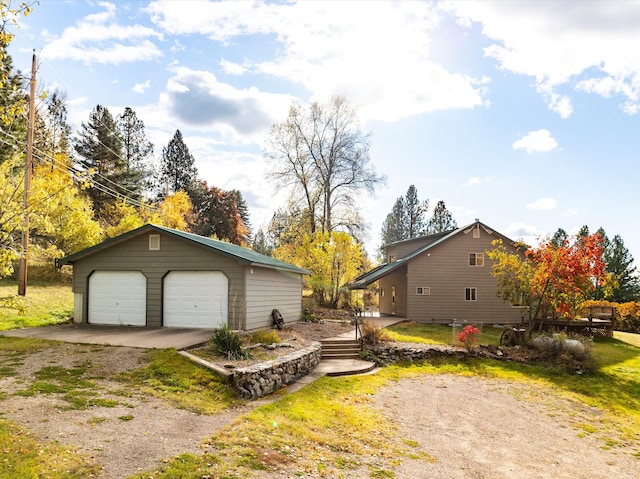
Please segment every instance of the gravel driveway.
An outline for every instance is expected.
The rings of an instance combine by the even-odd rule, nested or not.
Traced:
[[[503,381],[443,375],[427,375],[392,383],[373,396],[372,405],[398,424],[405,437],[419,443],[421,449],[435,458],[433,464],[407,459],[394,470],[397,479],[434,478],[555,478],[588,479],[607,478],[628,479],[640,477],[640,460],[629,454],[631,448],[603,449],[604,441],[595,434],[584,434],[574,425],[602,420],[600,411],[567,400],[555,398],[542,387],[532,390],[520,385]],[[0,390],[8,393],[0,402],[4,417],[22,424],[42,441],[58,441],[92,457],[103,467],[102,478],[120,478],[139,471],[159,467],[163,460],[184,452],[200,452],[200,442],[258,403],[252,403],[242,408],[211,416],[199,415],[171,407],[148,395],[134,393],[125,399],[127,404],[113,408],[95,407],[85,410],[60,410],[61,400],[55,396],[37,395],[29,398],[10,394],[31,382],[35,371],[46,365],[56,365],[68,368],[79,362],[89,362],[100,367],[105,375],[139,367],[144,354],[143,350],[124,347],[92,347],[84,345],[59,344],[28,356],[16,376],[0,377]],[[369,477],[369,471],[343,471],[346,477]],[[114,390],[122,386],[99,379],[105,390]],[[256,472],[257,477],[296,477],[287,475]]]

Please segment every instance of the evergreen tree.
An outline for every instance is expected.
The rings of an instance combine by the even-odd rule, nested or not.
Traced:
[[[418,237],[426,234],[425,215],[428,209],[429,200],[420,201],[418,198],[418,193],[415,185],[410,185],[404,197],[399,197],[394,204],[391,213],[388,214],[383,223],[381,235],[381,249],[387,245],[395,242]]]
[[[257,252],[266,255],[271,256],[273,249],[269,243],[265,234],[260,228],[253,239],[252,249]]]
[[[558,228],[558,229],[554,234],[552,237],[550,242],[552,246],[556,247],[560,247],[565,245],[569,240],[569,236],[567,232],[563,229],[562,228]]]
[[[107,108],[98,104],[90,114],[88,123],[82,123],[78,136],[74,142],[74,150],[80,158],[76,160],[77,167],[82,170],[87,171],[91,177],[91,185],[87,190],[97,215],[109,223],[107,211],[110,205],[114,205],[118,198],[128,197],[133,193],[127,187],[130,183],[130,174],[123,156],[122,139],[117,129],[116,122]]]
[[[45,104],[46,108],[44,112],[36,111],[35,120],[34,143],[34,162],[42,164],[48,163],[52,171],[56,166],[56,162],[61,166],[60,160],[56,160],[57,157],[65,158],[69,155],[71,128],[68,122],[67,117],[66,96],[57,90],[45,98]]]
[[[0,164],[18,154],[22,154],[25,150],[27,126],[27,117],[26,113],[28,96],[24,93],[25,81],[19,72],[13,72],[12,58],[6,51],[7,44],[3,44],[0,40],[0,78],[4,81],[0,81]]]
[[[432,217],[429,221],[427,227],[427,234],[434,234],[452,230],[458,228],[457,223],[453,218],[449,210],[447,209],[444,201],[440,200],[434,209]]]
[[[407,238],[413,238],[421,236],[425,234],[425,215],[428,209],[429,204],[429,200],[419,201],[417,190],[414,185],[410,185],[405,196],[405,200],[404,202],[406,218]]]
[[[195,160],[184,141],[180,130],[176,130],[174,136],[167,146],[163,148],[161,163],[161,179],[162,187],[168,190],[169,194],[182,190],[190,194],[195,187],[197,179],[197,170],[195,166]],[[192,202],[195,202],[192,197]]]
[[[637,275],[637,268],[633,265],[634,259],[625,245],[620,235],[615,235],[611,241],[606,240],[605,245],[604,258],[606,266],[606,272],[612,275],[615,280],[615,286],[610,297],[606,298],[611,301],[623,303],[640,299],[640,282]]]
[[[383,247],[389,244],[397,242],[408,238],[407,228],[407,217],[405,209],[405,202],[403,197],[399,197],[394,204],[391,213],[388,214],[383,224],[381,236],[381,246]]]
[[[122,139],[123,151],[123,158],[126,164],[128,175],[126,188],[135,193],[135,198],[140,198],[143,192],[151,189],[153,185],[151,180],[152,174],[150,163],[153,151],[153,145],[146,137],[144,122],[138,118],[134,110],[127,106],[123,113],[117,117],[117,125],[118,131]]]

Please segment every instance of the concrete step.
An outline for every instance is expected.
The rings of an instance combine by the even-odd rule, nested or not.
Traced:
[[[322,348],[322,359],[359,359],[360,345],[359,341],[353,340],[333,339],[321,340]]]

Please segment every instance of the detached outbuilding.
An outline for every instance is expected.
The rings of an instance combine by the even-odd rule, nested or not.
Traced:
[[[113,325],[194,328],[217,328],[226,324],[232,329],[250,330],[273,325],[272,311],[277,308],[287,322],[302,318],[302,276],[310,272],[296,266],[239,246],[152,224],[148,224],[57,261],[58,266],[73,265],[74,322]]]

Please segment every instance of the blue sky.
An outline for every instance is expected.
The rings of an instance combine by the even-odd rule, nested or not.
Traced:
[[[10,50],[16,67],[29,72],[32,48],[37,51],[39,89],[66,91],[72,126],[79,126],[98,103],[107,106],[115,116],[129,105],[143,121],[159,155],[178,127],[196,160],[199,176],[213,186],[241,191],[248,203],[254,231],[266,224],[287,195],[275,194],[266,179],[262,148],[270,125],[285,119],[291,101],[324,101],[334,94],[344,95],[358,107],[362,130],[371,134],[371,160],[377,172],[387,176],[387,183],[373,198],[362,197],[362,213],[369,226],[368,250],[373,253],[379,242],[381,224],[397,199],[414,183],[421,199],[443,200],[461,226],[479,219],[511,238],[531,242],[561,227],[573,234],[585,223],[593,232],[602,225],[610,237],[619,233],[636,259],[640,262],[640,230],[635,209],[640,203],[638,155],[640,134],[640,2],[617,1],[409,2],[289,2],[285,3],[180,1],[122,2],[42,0],[17,31]]]

